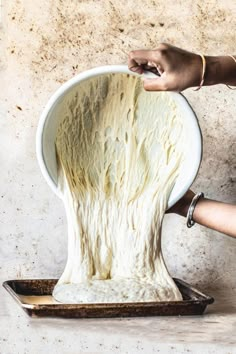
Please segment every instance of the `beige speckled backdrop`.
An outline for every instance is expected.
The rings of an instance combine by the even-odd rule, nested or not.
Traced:
[[[53,194],[42,177],[36,158],[35,149],[35,134],[40,113],[51,95],[61,84],[81,71],[100,65],[126,63],[128,53],[131,49],[146,48],[154,48],[162,40],[187,49],[208,54],[236,54],[236,2],[232,0],[174,0],[129,0],[79,1],[43,0],[39,1],[27,0],[3,1],[3,10],[1,31],[1,58],[0,65],[1,93],[0,164],[1,168],[0,221],[0,280],[12,278],[39,277],[56,277],[61,274],[66,260],[67,235],[65,214],[61,203]],[[232,91],[222,85],[212,88],[204,88],[197,92],[188,89],[185,94],[197,114],[203,135],[204,145],[204,154],[200,171],[193,188],[197,191],[204,191],[207,196],[228,202],[236,202],[236,129],[235,106],[236,91]],[[236,286],[236,242],[232,239],[199,226],[188,230],[180,217],[169,215],[165,217],[163,240],[164,254],[171,274],[204,288],[208,287],[225,286],[232,288]]]

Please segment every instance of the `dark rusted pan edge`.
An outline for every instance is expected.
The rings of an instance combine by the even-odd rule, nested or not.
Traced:
[[[191,299],[191,301],[195,299],[194,298],[196,295],[198,299],[201,299],[201,302],[205,302],[207,304],[211,304],[214,302],[214,298],[210,296],[203,293],[199,290],[185,282],[184,281],[177,278],[173,278],[173,279],[178,287],[182,295],[184,295],[185,291],[187,290],[188,295]]]
[[[15,300],[22,308],[26,312],[31,316],[44,317],[86,318],[120,317],[153,316],[163,316],[202,315],[207,305],[214,302],[213,298],[204,294],[183,281],[178,279],[174,279],[175,282],[183,296],[184,300],[179,302],[155,302],[133,303],[117,303],[95,304],[47,304],[49,305],[40,304],[36,305],[23,303],[18,295],[51,295],[52,290],[58,279],[29,279],[25,280],[11,280],[3,282],[3,287],[12,295]]]

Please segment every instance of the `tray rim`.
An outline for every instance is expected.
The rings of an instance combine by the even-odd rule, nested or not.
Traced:
[[[42,310],[49,307],[55,310],[57,309],[61,309],[61,306],[67,306],[67,308],[71,310],[76,309],[108,309],[116,307],[123,308],[129,307],[130,308],[139,308],[141,305],[143,308],[156,307],[161,307],[164,305],[167,307],[177,306],[179,307],[183,305],[191,305],[195,304],[196,305],[200,304],[206,306],[214,302],[214,298],[210,296],[203,293],[199,290],[182,280],[177,278],[172,278],[178,287],[178,283],[179,284],[184,287],[190,289],[198,296],[202,299],[191,299],[179,301],[172,301],[150,302],[136,302],[114,303],[93,303],[71,304],[66,304],[62,303],[54,304],[29,304],[22,302],[22,301],[19,295],[24,295],[18,293],[11,287],[10,283],[16,283],[38,281],[56,281],[59,279],[49,278],[29,278],[27,279],[14,279],[3,281],[2,285],[6,290],[13,298],[23,309],[36,310]]]

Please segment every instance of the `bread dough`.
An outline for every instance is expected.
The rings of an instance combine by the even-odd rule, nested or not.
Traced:
[[[184,154],[184,143],[185,137],[181,115],[169,93],[147,92],[143,90],[141,78],[124,74],[106,74],[81,82],[64,102],[65,108],[57,130],[56,145],[58,168],[58,186],[63,194],[68,223],[68,257],[65,269],[54,290],[53,295],[56,300],[65,303],[135,302],[144,301],[175,301],[182,300],[181,294],[166,269],[161,250],[161,227],[169,196],[175,183]]]

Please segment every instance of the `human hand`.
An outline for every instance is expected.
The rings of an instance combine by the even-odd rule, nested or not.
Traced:
[[[157,78],[151,79],[144,79],[144,89],[150,91],[181,91],[190,87],[199,86],[202,74],[202,60],[199,55],[181,49],[168,44],[162,43],[154,50],[139,50],[131,51],[129,54],[128,66],[131,71],[141,74],[146,70],[158,74]]]
[[[176,204],[166,211],[166,213],[173,213],[186,217],[187,215],[188,210],[193,198],[195,195],[194,191],[188,190],[185,194]]]

